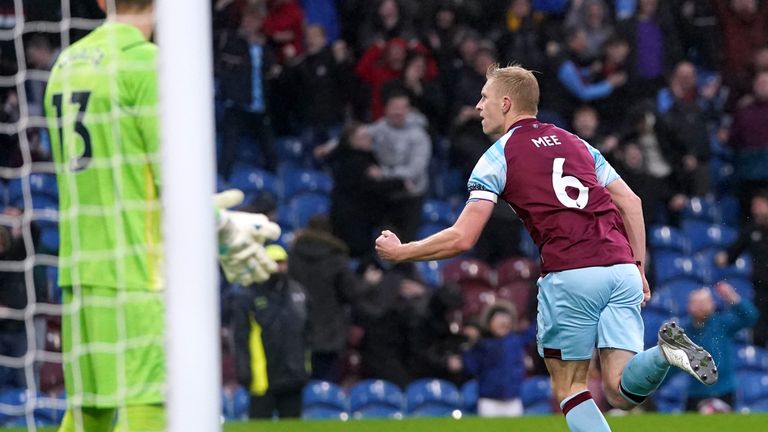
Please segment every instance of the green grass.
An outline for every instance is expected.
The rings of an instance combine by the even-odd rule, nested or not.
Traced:
[[[417,432],[568,432],[563,416],[526,417],[513,419],[492,419],[466,418],[461,420],[441,419],[411,419],[399,421],[391,420],[380,421],[374,420],[341,422],[331,421],[294,421],[227,423],[224,428],[224,432]],[[662,415],[646,414],[621,417],[608,417],[613,432],[768,432],[768,415],[723,415],[705,416],[692,414],[684,415]],[[26,429],[0,429],[5,432],[26,432]],[[37,429],[42,432],[55,432],[55,428]]]

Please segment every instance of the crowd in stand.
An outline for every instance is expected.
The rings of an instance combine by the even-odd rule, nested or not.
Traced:
[[[379,229],[390,228],[407,242],[449,225],[466,197],[463,182],[493,139],[483,134],[475,107],[490,64],[519,64],[537,72],[542,94],[538,119],[569,129],[600,150],[642,200],[652,253],[649,279],[660,288],[662,302],[669,283],[696,273],[668,276],[660,264],[676,233],[684,237],[674,257],[684,260],[696,253],[697,265],[710,270],[676,305],[698,343],[718,345],[713,354],[721,363],[721,386],[713,391],[690,386],[689,409],[722,409],[711,397],[734,406],[736,343],[768,344],[768,1],[754,0],[303,0],[216,0],[212,1],[219,185],[239,186],[238,175],[255,176],[262,182],[249,193],[249,210],[269,214],[288,233],[270,251],[282,270],[258,287],[222,286],[224,381],[229,388],[241,385],[250,392],[252,417],[299,416],[302,390],[310,378],[348,385],[364,378],[385,379],[403,388],[420,377],[440,378],[459,385],[477,378],[483,413],[520,414],[524,408],[498,413],[488,401],[519,399],[522,378],[546,372],[534,349],[536,252],[509,206],[498,205],[473,255],[449,264],[389,265],[376,260],[372,241]],[[28,68],[45,70],[53,63],[60,41],[57,35],[34,35],[25,41]],[[300,215],[300,193],[287,194],[288,183],[314,174],[333,181],[307,186],[318,206]],[[720,282],[713,274],[733,267],[746,251],[751,262],[748,288]],[[695,219],[741,234],[697,249]],[[17,135],[1,135],[0,165],[16,168],[24,160]],[[1,305],[14,308],[26,281],[1,274]],[[19,118],[18,96],[13,88],[3,91],[0,121],[11,124]],[[32,161],[49,158],[43,129],[26,130]],[[24,335],[16,320],[0,320],[4,354],[15,356],[27,348],[5,342],[6,334]],[[19,232],[0,232],[0,253],[16,260]],[[33,115],[41,99],[40,83],[29,80],[25,98]],[[5,76],[18,70],[4,48],[0,69]],[[665,319],[676,314],[656,304]],[[305,368],[304,353],[311,352],[311,368]]]

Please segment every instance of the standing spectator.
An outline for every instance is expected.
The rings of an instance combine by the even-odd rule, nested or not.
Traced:
[[[608,38],[603,46],[602,55],[598,77],[604,78],[608,78],[617,74],[624,74],[624,76],[629,76],[628,62],[630,51],[630,47],[627,41],[619,36],[615,35]],[[603,125],[610,131],[614,131],[620,127],[626,116],[626,103],[633,97],[631,87],[627,85],[622,85],[615,89],[605,98],[595,102],[595,106],[600,114]]]
[[[345,347],[349,322],[347,309],[349,305],[355,303],[364,294],[363,286],[350,269],[347,246],[340,240],[332,235],[327,219],[321,216],[314,216],[306,227],[297,235],[290,254],[288,270],[290,276],[305,287],[308,297],[308,316],[310,328],[309,338],[311,351],[312,379],[338,382],[340,377],[339,359]]]
[[[496,302],[485,313],[484,325],[487,335],[462,355],[463,365],[466,371],[478,379],[478,414],[483,417],[509,417],[523,415],[523,407],[520,397],[521,384],[525,376],[525,346],[535,339],[535,325],[522,329],[515,329],[516,313],[514,306]]]
[[[352,124],[342,133],[338,146],[328,158],[333,173],[334,185],[331,195],[331,218],[332,232],[347,244],[352,258],[360,258],[372,252],[371,240],[376,228],[380,226],[383,209],[382,203],[391,192],[404,190],[403,181],[397,179],[387,180],[382,179],[382,172],[372,152],[372,138],[367,126],[360,124]]]
[[[764,347],[768,345],[768,192],[759,192],[751,198],[751,219],[749,224],[742,230],[738,239],[725,251],[719,253],[715,258],[717,265],[721,267],[734,263],[743,252],[749,252],[752,258],[752,280],[755,292],[755,300],[760,316],[754,330],[754,343]]]
[[[403,181],[405,188],[402,193],[390,195],[386,205],[384,219],[401,232],[406,239],[414,239],[421,220],[421,211],[429,180],[428,169],[431,156],[431,143],[426,129],[427,125],[425,117],[419,113],[412,111],[409,96],[405,93],[392,93],[386,102],[385,117],[369,127],[373,138],[373,151],[381,167],[381,178],[386,179],[395,179]]]
[[[389,93],[403,91],[408,94],[413,108],[425,116],[432,131],[436,134],[444,128],[441,128],[443,118],[445,101],[441,86],[434,80],[427,80],[428,59],[424,54],[417,52],[411,52],[405,62],[404,72],[402,78],[392,80],[384,85],[382,92],[385,100]]]
[[[369,86],[370,94],[370,115],[373,120],[377,120],[383,114],[382,93],[383,85],[387,82],[401,77],[404,69],[407,52],[407,44],[403,39],[395,38],[385,43],[380,41],[371,46],[367,49],[359,60],[355,68],[355,72],[358,78]]]
[[[268,107],[271,80],[279,74],[279,67],[262,31],[264,16],[263,8],[256,5],[250,5],[245,8],[239,30],[224,32],[219,41],[219,55],[217,63],[218,80],[225,108],[222,121],[222,146],[218,172],[227,179],[238,156],[238,149],[243,135],[249,135],[254,137],[261,150],[265,169],[272,171],[276,170],[277,162],[272,140],[272,130]]]
[[[408,17],[404,15],[401,5],[397,0],[377,0],[373,5],[372,12],[364,23],[360,26],[357,50],[361,52],[372,46],[394,38],[404,40],[409,42],[415,39],[416,35],[412,28]]]
[[[752,101],[735,112],[730,132],[729,144],[735,152],[735,167],[736,175],[740,184],[739,190],[743,209],[748,210],[749,200],[754,191],[768,187],[768,121],[768,70],[757,73],[753,83],[753,90]]]
[[[749,63],[753,53],[768,42],[768,2],[759,3],[758,0],[711,0],[719,20],[722,37],[722,44],[723,62],[722,69],[727,85],[734,88],[738,88],[738,83],[749,79]]]
[[[344,119],[349,85],[352,80],[352,67],[346,45],[343,41],[338,41],[329,47],[323,26],[311,25],[306,28],[306,55],[299,58],[289,70],[291,85],[301,97],[303,103],[299,104],[304,127],[303,135],[305,143],[311,150],[317,145],[337,136]]]
[[[457,9],[449,1],[441,3],[435,13],[433,27],[427,32],[426,37],[430,49],[436,59],[440,74],[447,76],[453,65],[458,55],[456,47],[460,39],[468,30],[464,25],[460,23],[461,18],[457,15]]]
[[[274,45],[276,49],[278,60],[281,64],[288,58],[292,58],[302,54],[304,50],[303,44],[304,40],[303,30],[304,24],[304,14],[302,9],[296,0],[267,0],[268,12],[264,20],[263,27],[264,33]]]
[[[618,173],[622,178],[643,201],[643,214],[644,220],[648,225],[663,222],[659,220],[659,211],[665,203],[671,199],[670,193],[670,189],[663,179],[655,177],[648,172],[645,162],[643,152],[638,144],[629,140],[622,145],[622,162],[616,165]]]
[[[718,27],[718,18],[715,13],[712,0],[675,0],[673,13],[680,38],[682,52],[698,66],[711,71],[719,69],[721,60],[721,33]]]
[[[510,2],[500,34],[496,39],[496,46],[498,50],[500,59],[504,63],[515,63],[534,70],[544,70],[546,59],[544,53],[544,37],[542,25],[543,17],[539,14],[535,14],[532,7],[531,0],[514,0]]]
[[[669,157],[675,168],[679,183],[688,195],[702,196],[708,193],[710,189],[709,168],[709,161],[711,154],[709,132],[710,128],[707,121],[707,113],[701,106],[696,84],[697,77],[695,67],[690,62],[684,61],[676,66],[670,79],[669,90],[671,97],[671,105],[666,113],[661,116],[659,130],[663,145],[666,149],[665,154]],[[708,93],[710,101],[714,94]]]
[[[623,38],[629,41],[632,51],[630,65],[632,86],[635,91],[635,97],[640,98],[653,97],[663,83],[664,76],[682,57],[676,30],[671,15],[667,13],[666,4],[661,6],[659,0],[638,0],[638,6],[634,16],[619,23],[617,27]]]
[[[568,27],[577,28],[585,31],[587,43],[587,47],[585,51],[586,56],[592,58],[596,58],[600,56],[604,44],[613,32],[613,28],[610,15],[603,0],[573,0],[564,24]]]
[[[736,377],[734,337],[738,331],[753,326],[757,317],[757,311],[752,303],[738,294],[731,285],[721,282],[715,285],[715,291],[728,307],[722,311],[716,311],[714,300],[709,288],[695,290],[689,295],[688,310],[689,316],[681,320],[680,325],[687,329],[689,337],[697,344],[706,344],[718,369],[718,381],[710,385],[705,385],[691,379],[688,390],[687,410],[698,411],[712,399],[718,399],[733,407],[733,396],[736,386]]]
[[[46,36],[39,34],[35,34],[25,45],[25,54],[28,68],[33,70],[42,71],[50,71],[59,54],[59,50],[53,47],[50,40]],[[27,85],[27,100],[28,112],[30,116],[43,116],[43,99],[46,85],[46,81],[42,79],[36,79],[32,74],[32,78],[28,78]]]
[[[301,416],[301,392],[308,379],[305,361],[308,346],[307,335],[307,304],[305,291],[301,285],[287,275],[287,253],[280,245],[266,246],[266,253],[278,264],[278,269],[266,282],[245,287],[243,293],[234,299],[231,312],[233,329],[237,381],[251,392],[249,418],[272,419],[276,411],[279,418],[296,418]]]

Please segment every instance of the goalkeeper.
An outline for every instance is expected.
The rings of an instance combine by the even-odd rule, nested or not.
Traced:
[[[111,431],[116,423],[121,432],[165,430],[164,401],[165,366],[163,344],[164,314],[159,166],[159,142],[156,58],[158,48],[149,41],[154,21],[153,0],[98,0],[107,15],[107,22],[62,52],[52,71],[44,99],[60,194],[60,260],[59,283],[63,290],[63,355],[68,408],[59,431],[66,432],[92,432]],[[265,254],[262,243],[279,235],[279,228],[261,215],[250,215],[225,210],[243,200],[241,191],[228,191],[216,197],[220,261],[228,279],[245,284],[266,280],[277,267]],[[107,1],[116,10],[107,10]]]

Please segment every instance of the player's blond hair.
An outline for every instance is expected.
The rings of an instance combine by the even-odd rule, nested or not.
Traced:
[[[527,114],[536,115],[538,111],[538,106],[540,95],[539,86],[537,80],[532,72],[518,65],[511,65],[506,67],[502,67],[498,64],[492,64],[488,69],[486,75],[487,80],[493,79],[496,87],[503,96],[508,96],[513,102],[517,111],[522,114]]]

